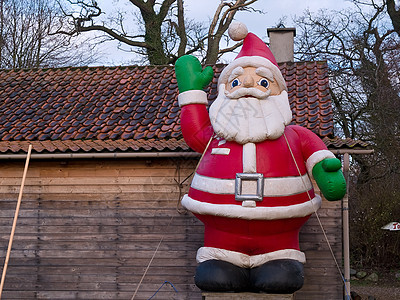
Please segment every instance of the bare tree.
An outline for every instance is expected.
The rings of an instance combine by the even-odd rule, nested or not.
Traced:
[[[90,48],[87,44],[83,49],[78,43],[71,43],[70,37],[64,36],[54,36],[50,35],[50,30],[55,23],[57,7],[53,1],[37,0],[0,0],[0,68],[26,68],[49,67],[72,65],[80,65],[85,63],[89,63],[94,59]]]
[[[330,70],[330,83],[338,134],[347,137],[369,141],[376,151],[372,156],[353,157],[353,171],[351,195],[352,241],[353,254],[365,263],[374,264],[390,264],[400,258],[400,251],[398,246],[400,239],[394,240],[380,232],[380,227],[400,213],[400,189],[398,183],[400,179],[400,99],[400,82],[399,78],[400,58],[400,38],[388,13],[389,1],[369,1],[353,0],[354,7],[346,11],[337,11],[333,12],[321,11],[316,14],[308,12],[296,20],[298,31],[297,46],[297,58],[307,60],[327,60]]]
[[[400,60],[388,59],[400,50],[400,44],[393,28],[388,26],[388,19],[385,15],[385,4],[368,6],[369,10],[361,7],[358,2],[353,10],[329,13],[324,10],[315,15],[307,12],[295,21],[300,33],[296,45],[297,51],[296,55],[298,59],[327,60],[330,66],[331,85],[333,100],[336,107],[336,120],[341,126],[340,130],[347,137],[371,140],[377,138],[375,133],[381,121],[373,122],[378,113],[386,114],[385,123],[389,124],[388,116],[393,114],[393,106],[397,107],[399,100],[398,94],[399,86],[395,70],[399,70]],[[397,130],[397,119],[393,116],[392,120],[391,130]],[[388,128],[381,128],[382,133]],[[390,103],[385,100],[390,98]],[[391,135],[397,131],[392,131]]]
[[[374,146],[378,154],[375,161],[357,160],[363,170],[362,178],[369,179],[388,175],[394,173],[400,173],[400,158],[397,150],[400,145],[400,99],[399,95],[400,87],[398,72],[400,65],[399,55],[400,49],[400,39],[391,25],[390,19],[386,13],[386,3],[381,1],[378,5],[373,1],[366,4],[354,0],[354,10],[329,13],[322,11],[315,15],[308,12],[296,21],[300,33],[297,42],[297,56],[302,59],[320,59],[327,60],[330,67],[331,94],[335,110],[335,120],[340,134],[346,137],[368,141]]]
[[[107,20],[103,7],[96,0],[67,0],[63,2],[59,0],[67,21],[59,25],[57,32],[72,36],[85,32],[101,32],[105,38],[118,40],[122,45],[130,47],[130,51],[134,52],[142,56],[146,62],[156,65],[172,64],[179,57],[185,54],[195,54],[202,57],[204,62],[208,64],[214,64],[222,54],[235,48],[220,49],[220,41],[238,11],[251,9],[250,5],[258,0],[251,0],[220,1],[219,5],[208,30],[204,25],[184,17],[184,0],[165,0],[161,1],[151,0],[129,0],[129,2],[136,11],[129,16],[120,9],[115,15],[107,14],[111,17]],[[137,29],[132,25],[135,21],[139,24]]]

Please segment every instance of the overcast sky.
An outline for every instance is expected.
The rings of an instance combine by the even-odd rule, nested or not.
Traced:
[[[348,1],[344,0],[259,0],[251,6],[264,12],[264,14],[245,12],[239,12],[235,15],[235,19],[246,24],[249,30],[250,31],[256,34],[261,38],[266,38],[266,28],[275,27],[277,23],[282,17],[287,16],[285,26],[289,27],[293,26],[292,17],[296,15],[301,16],[304,10],[309,9],[312,11],[317,11],[320,9],[326,9],[339,10],[352,4]],[[213,15],[219,3],[219,0],[185,0],[186,10],[187,16],[194,19],[207,22]]]
[[[254,33],[265,41],[268,41],[266,30],[268,28],[275,27],[280,19],[286,15],[285,26],[290,27],[294,26],[292,19],[295,16],[299,16],[303,14],[304,10],[308,9],[315,12],[321,9],[340,10],[352,5],[349,1],[345,0],[268,0],[259,0],[251,6],[256,9],[261,10],[264,14],[245,12],[237,12],[235,19],[246,24],[249,31]],[[220,0],[184,0],[186,17],[209,24],[210,20],[219,4]],[[97,65],[101,64],[110,65],[127,64],[132,56],[131,54],[116,50],[117,43],[108,43],[102,46],[103,58]],[[228,61],[231,59],[229,56],[224,59]],[[125,2],[120,0],[119,3]],[[106,2],[101,0],[98,2]],[[235,57],[231,55],[232,59]]]

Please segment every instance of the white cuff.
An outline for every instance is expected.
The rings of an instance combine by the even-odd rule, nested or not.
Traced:
[[[190,104],[203,104],[207,105],[208,103],[207,96],[205,92],[201,90],[190,90],[179,94],[178,97],[178,102],[180,107]]]
[[[306,163],[306,167],[310,177],[313,178],[312,174],[312,170],[315,165],[326,158],[335,158],[335,156],[331,151],[327,150],[319,150],[311,155],[307,160]]]
[[[296,260],[303,264],[307,261],[304,253],[298,250],[292,249],[285,249],[263,254],[255,255],[251,256],[243,253],[222,249],[210,247],[202,247],[197,250],[196,261],[199,263],[209,260],[215,259],[229,262],[242,268],[252,268],[256,267],[273,260],[282,259],[289,259]]]
[[[320,196],[316,194],[314,198],[306,202],[285,206],[263,207],[244,207],[240,204],[215,204],[198,201],[185,194],[181,202],[184,208],[194,213],[205,215],[210,215],[228,218],[237,218],[247,220],[277,220],[304,217],[310,215],[319,209],[322,201]]]

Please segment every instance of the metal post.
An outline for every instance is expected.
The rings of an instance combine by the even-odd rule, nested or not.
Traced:
[[[351,300],[350,291],[350,260],[349,237],[349,206],[348,201],[349,201],[348,197],[349,187],[349,154],[345,152],[344,157],[344,165],[343,163],[344,174],[347,184],[347,192],[342,201],[342,205],[343,233],[343,240],[344,262],[344,281],[345,292],[344,290],[346,300]]]

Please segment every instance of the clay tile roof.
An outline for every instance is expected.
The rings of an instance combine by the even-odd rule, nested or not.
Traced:
[[[370,146],[367,142],[359,140],[354,140],[350,138],[342,139],[338,137],[325,137],[322,139],[327,146],[328,148],[337,149],[342,149],[346,148],[349,149],[366,148]]]
[[[0,153],[16,153],[25,152],[31,143],[36,153],[55,153],[135,151],[190,151],[182,137],[180,127],[180,111],[177,101],[177,84],[172,66],[129,66],[125,67],[92,67],[19,70],[0,70],[0,149]],[[362,145],[348,141],[341,145],[338,140],[333,141],[333,118],[328,86],[327,64],[323,62],[306,62],[304,63],[284,63],[279,66],[287,83],[291,108],[293,112],[293,122],[312,130],[333,147],[353,147]],[[217,96],[217,78],[225,65],[215,65],[215,77],[206,90],[210,104]]]

